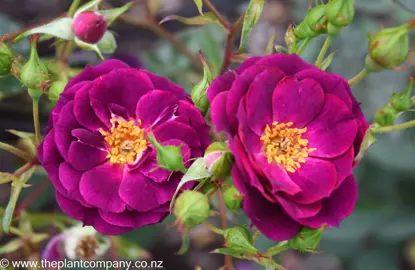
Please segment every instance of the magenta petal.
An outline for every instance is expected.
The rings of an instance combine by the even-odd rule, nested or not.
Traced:
[[[133,69],[116,69],[104,76],[99,80],[96,81],[90,92],[90,97],[91,101],[98,101],[103,106],[107,106],[111,103],[117,104],[126,108],[130,116],[135,116],[136,106],[139,99],[149,91],[153,90],[154,86],[152,82],[144,72]],[[91,103],[94,109],[94,102]]]
[[[139,70],[144,73],[145,73],[152,82],[152,85],[153,83],[155,89],[158,89],[168,91],[174,94],[178,99],[182,100],[187,98],[187,95],[184,89],[180,86],[170,81],[168,78],[154,74],[146,70]]]
[[[106,163],[85,172],[81,178],[80,183],[80,192],[86,202],[99,208],[107,210],[107,211],[119,213],[125,211],[125,203],[121,199],[117,192],[121,184],[123,174],[122,167],[114,165],[114,167],[108,163]]]
[[[73,86],[78,83],[86,81],[92,81],[96,79],[105,74],[106,74],[115,69],[118,69],[129,68],[129,66],[121,61],[117,60],[108,60],[97,66],[86,66],[82,72],[76,76],[66,85],[65,89],[64,94]]]
[[[76,191],[79,191],[79,182],[83,173],[82,171],[78,171],[73,169],[68,163],[64,162],[59,166],[59,177],[62,184],[68,192],[70,194]]]
[[[137,104],[136,111],[136,117],[142,121],[142,126],[146,129],[151,128],[156,125],[165,121],[172,118],[174,113],[178,106],[178,100],[172,93],[165,91],[158,90],[154,90],[141,97]]]
[[[157,126],[154,130],[154,134],[156,138],[159,142],[162,142],[173,139],[177,139],[182,141],[186,143],[190,148],[196,148],[200,146],[200,142],[198,138],[198,135],[194,129],[190,126],[186,124],[172,120],[161,124]]]
[[[252,155],[256,154],[257,153],[262,152],[262,143],[260,139],[260,136],[253,131],[248,125],[247,114],[245,109],[246,97],[247,96],[244,96],[238,109],[237,119],[238,117],[239,123],[238,134],[240,138],[248,153]]]
[[[63,233],[56,235],[50,239],[50,240],[42,253],[42,260],[53,261],[60,261],[65,259],[65,252],[63,249],[63,242],[67,236]]]
[[[310,153],[310,156],[328,158],[332,158],[344,154],[350,147],[353,143],[357,132],[357,123],[344,103],[338,97],[328,94],[326,96],[326,101],[320,114],[312,121],[307,126],[307,131],[304,135],[304,138],[309,140],[307,148],[316,148],[316,150]]]
[[[104,137],[98,132],[93,132],[83,128],[77,128],[79,129],[74,129],[70,132],[72,136],[77,138],[79,142],[83,143],[87,145],[99,148],[105,148],[105,146]]]
[[[162,212],[146,212],[128,211],[121,213],[115,213],[105,212],[100,209],[99,213],[103,220],[113,225],[125,227],[131,227],[136,229],[146,225],[154,224],[160,222],[168,215],[168,211]]]
[[[103,219],[98,213],[98,211],[94,211],[89,215],[87,216],[84,225],[89,225],[94,227],[94,229],[103,234],[108,235],[119,235],[125,233],[134,229],[135,228],[129,227],[117,226],[110,224]]]
[[[278,241],[291,239],[293,237],[299,232],[301,225],[289,217],[281,208],[280,204],[274,204],[266,200],[259,192],[254,189],[249,189],[249,193],[243,198],[243,208],[248,217],[251,219],[253,225],[268,238],[272,240]]]
[[[211,103],[218,94],[225,91],[228,92],[232,85],[235,79],[236,75],[237,74],[233,71],[229,71],[219,76],[213,80],[212,84],[209,87],[207,94],[208,99]]]
[[[172,176],[168,182],[160,183],[156,183],[143,175],[136,170],[126,173],[119,189],[119,194],[124,201],[133,209],[142,212],[150,211],[171,200],[178,184],[178,179]]]
[[[298,82],[297,77],[291,76],[293,77],[287,77],[280,81],[275,90],[272,97],[273,120],[282,123],[293,122],[296,127],[302,128],[318,114],[322,108],[324,103],[324,94],[320,84],[316,81],[309,79]]]
[[[354,155],[354,149],[355,148],[351,147],[350,148],[346,153],[341,156],[328,160],[336,167],[337,175],[337,181],[336,188],[341,184],[346,177],[352,174]]]
[[[54,128],[55,132],[55,138],[56,144],[63,158],[67,160],[67,157],[70,145],[74,138],[71,134],[71,130],[81,127],[74,117],[73,110],[73,100],[64,106],[61,112],[58,120]]]
[[[336,170],[334,165],[328,161],[307,157],[306,162],[301,164],[301,168],[297,169],[294,173],[291,173],[291,179],[303,190],[291,198],[298,203],[305,204],[310,204],[329,196],[335,188],[337,181],[337,175]]]
[[[231,130],[228,119],[226,113],[226,107],[228,92],[221,92],[214,98],[212,103],[211,104],[211,118],[216,132],[220,132],[223,131],[229,134],[231,134]]]
[[[55,134],[54,129],[51,129],[49,133],[46,136],[42,144],[42,165],[48,164],[52,164],[56,165],[63,161],[63,160],[58,149],[56,145],[55,138]]]
[[[89,91],[92,85],[87,85],[81,89],[76,93],[74,101],[74,113],[75,117],[80,124],[86,128],[92,131],[96,131],[100,128],[104,127],[104,125],[98,118],[95,114],[90,104]]]
[[[322,205],[321,200],[311,204],[299,204],[284,196],[277,196],[277,198],[283,209],[289,216],[295,220],[297,220],[301,218],[305,218],[314,216],[319,213],[322,208]]]
[[[315,66],[308,63],[303,60],[295,54],[287,54],[278,53],[263,57],[254,64],[258,66],[262,65],[266,67],[277,67],[283,71],[288,76],[293,75],[303,70],[309,69],[313,70],[317,69]]]
[[[74,169],[79,170],[85,171],[97,166],[101,164],[107,160],[107,152],[103,150],[77,141],[72,143],[71,144],[68,152],[68,156],[67,161],[72,165]]]
[[[73,218],[78,220],[83,221],[85,217],[85,215],[88,215],[91,210],[88,209],[83,206],[77,202],[73,200],[69,199],[61,194],[61,193],[57,191],[56,194],[56,199],[61,209],[69,216]]]
[[[284,78],[285,74],[281,70],[273,68],[275,69],[269,69],[262,72],[256,77],[250,87],[245,99],[246,99],[246,107],[247,119],[250,127],[257,135],[261,136],[263,133],[266,125],[272,123],[272,101],[271,97],[274,90],[279,81]]]
[[[242,73],[247,69],[254,65],[256,63],[264,57],[258,56],[253,56],[255,57],[251,57],[243,62],[235,71],[237,74],[241,74]]]
[[[331,194],[330,198],[327,198],[322,201],[323,207],[319,214],[313,217],[299,220],[303,225],[308,226],[312,228],[319,228],[323,225],[334,226],[339,226],[340,222],[345,218],[351,214],[353,210],[356,203],[357,197],[357,184],[352,174],[343,181],[343,183]]]

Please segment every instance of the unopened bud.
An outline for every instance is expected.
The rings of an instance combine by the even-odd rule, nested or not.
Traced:
[[[369,44],[368,48],[369,52],[368,58],[366,60],[366,66],[372,71],[379,71],[379,68],[392,69],[397,67],[403,63],[406,59],[408,55],[409,51],[409,31],[414,27],[409,24],[406,24],[401,26],[393,28],[384,29],[377,33],[369,36]],[[379,67],[376,67],[377,64]]]
[[[304,21],[303,21],[295,27],[293,31],[295,36],[298,40],[303,40],[307,38],[313,38],[318,36],[318,33],[313,32],[306,22]]]
[[[31,50],[30,57],[26,64],[22,68],[20,78],[21,82],[29,89],[36,90],[42,88],[42,84],[48,80],[48,70],[45,64],[41,60],[38,55],[36,47],[37,41],[35,37],[31,42]],[[31,91],[34,93],[39,93],[39,91]],[[40,94],[37,98],[41,96],[41,91]]]
[[[228,148],[226,143],[218,142],[213,143],[206,149],[204,157],[206,166],[208,170],[214,177],[219,178],[219,177],[223,178],[229,175],[234,162],[233,157],[231,153]]]
[[[308,227],[304,227],[295,237],[288,241],[289,246],[292,248],[302,251],[312,252],[313,251],[317,248],[320,242],[322,234],[324,230],[324,227],[317,229],[313,229]]]
[[[325,16],[326,16],[330,24],[337,27],[344,27],[350,24],[352,21],[355,15],[354,0],[330,0],[326,6],[325,12]]]
[[[184,229],[190,229],[197,225],[201,224],[208,218],[210,209],[208,200],[207,196],[199,192],[195,191],[186,190],[177,198],[175,204],[174,209],[174,213],[177,218],[180,227]]]
[[[414,103],[411,99],[412,88],[413,88],[414,83],[414,79],[411,78],[407,88],[404,92],[400,93],[394,93],[391,98],[390,101],[391,106],[399,112],[404,112],[411,108],[412,107]]]
[[[10,49],[7,44],[1,43],[0,44],[0,77],[9,74],[12,66],[14,56],[12,51]]]
[[[153,135],[149,136],[149,140],[157,150],[157,159],[158,165],[164,169],[171,171],[180,171],[184,172],[185,170],[182,153],[181,150],[182,146],[167,145],[163,145],[157,141]]]
[[[49,100],[53,102],[57,102],[67,83],[68,82],[60,81],[56,81],[51,84],[51,85],[48,92],[49,94],[48,96]]]
[[[107,23],[104,17],[98,13],[91,11],[83,12],[79,14],[74,18],[73,25],[73,30],[76,37],[80,40],[87,43],[92,44],[96,44],[104,35],[107,30]]]
[[[379,109],[375,114],[375,119],[377,124],[381,126],[387,126],[392,125],[394,124],[397,117],[397,112],[394,108],[389,105],[385,105],[385,106]]]
[[[294,28],[290,25],[287,30],[285,34],[285,42],[287,47],[290,52],[294,52],[296,51],[298,46],[298,42],[297,38],[294,33]]]
[[[241,194],[236,187],[232,185],[226,189],[223,196],[224,198],[224,202],[227,208],[235,211],[241,209],[242,203],[242,199],[243,199]]]
[[[225,242],[226,247],[234,251],[246,253],[245,252],[252,254],[256,254],[257,250],[254,246],[253,242],[253,238],[250,232],[245,227],[241,226],[237,226],[237,227],[230,228],[226,230],[225,230],[224,234]]]
[[[304,20],[304,22],[308,25],[312,32],[316,33],[317,34],[322,34],[327,33],[327,18],[325,17],[325,13],[326,5],[319,5],[309,10]]]

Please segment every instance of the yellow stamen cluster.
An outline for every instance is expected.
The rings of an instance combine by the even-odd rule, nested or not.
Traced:
[[[290,127],[294,124],[292,122],[284,123],[279,123],[274,121],[271,126],[267,125],[265,129],[264,134],[261,138],[265,147],[265,153],[268,163],[275,161],[284,167],[289,172],[294,172],[301,167],[301,163],[305,163],[309,153],[316,150],[316,148],[307,148],[308,140],[301,137],[306,132],[308,128],[299,129]]]
[[[113,118],[111,120],[112,126],[111,130],[107,132],[101,129],[100,132],[108,145],[108,153],[107,158],[110,158],[110,165],[117,163],[123,165],[126,163],[133,164],[136,160],[138,155],[140,155],[147,147],[147,142],[145,138],[144,130],[137,126],[135,121],[127,121],[120,119]],[[139,120],[137,125],[141,125],[141,121]]]

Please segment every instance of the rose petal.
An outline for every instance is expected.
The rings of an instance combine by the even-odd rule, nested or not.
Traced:
[[[69,199],[63,195],[58,191],[56,193],[56,199],[59,206],[65,214],[77,220],[83,221],[86,215],[88,214],[92,211],[87,208],[86,208],[77,202],[73,200]]]
[[[216,96],[222,92],[226,92],[229,91],[235,79],[236,75],[234,71],[229,71],[219,76],[213,80],[212,84],[210,85],[208,90],[207,93],[207,97],[210,103],[214,100]]]
[[[197,134],[195,130],[190,126],[183,123],[172,120],[158,125],[154,130],[154,135],[159,142],[162,142],[173,139],[177,139],[182,141],[186,143],[190,148],[196,148],[200,146],[200,142]]]
[[[335,188],[337,181],[337,175],[336,170],[334,165],[328,161],[323,160],[309,157],[306,158],[306,162],[301,164],[301,168],[297,169],[295,172],[290,174],[292,180],[300,187],[302,191],[293,196],[292,199],[297,202],[303,204],[310,204],[329,196]]]
[[[333,95],[327,94],[325,99],[327,99],[321,111],[317,117],[307,125],[307,131],[302,138],[309,139],[308,148],[316,148],[316,150],[310,153],[310,156],[328,158],[332,158],[344,154],[351,146],[356,136],[357,130],[357,123],[350,112],[342,101],[337,97]]]
[[[125,203],[121,199],[117,191],[119,190],[122,180],[123,174],[122,167],[116,165],[112,166],[107,162],[84,173],[81,178],[80,183],[80,192],[86,202],[99,208],[112,212],[119,213],[125,211]]]
[[[104,123],[101,122],[95,114],[90,104],[89,92],[91,88],[91,85],[86,85],[86,86],[78,90],[75,96],[74,101],[74,115],[78,122],[83,126],[91,131],[95,131],[103,127],[104,127]]]
[[[98,148],[105,148],[105,144],[103,136],[98,132],[92,132],[86,129],[82,128],[77,128],[79,129],[74,129],[70,132],[72,136],[77,138],[79,142],[83,143],[90,146]]]
[[[295,220],[302,218],[305,218],[314,216],[319,213],[322,208],[322,205],[321,200],[311,204],[300,204],[293,201],[285,196],[277,196],[277,198],[283,209],[289,216]]]
[[[254,65],[256,63],[264,57],[258,56],[253,56],[255,57],[251,57],[244,61],[235,71],[237,74],[241,74],[242,73],[247,69]]]
[[[333,226],[338,227],[341,221],[352,213],[357,199],[357,184],[352,174],[343,181],[343,183],[331,194],[330,198],[327,198],[322,201],[323,207],[319,214],[313,217],[299,220],[303,225],[308,226],[312,228],[319,228],[324,225]]]
[[[77,122],[75,117],[73,113],[73,101],[69,101],[63,108],[61,112],[58,120],[54,128],[55,132],[55,138],[56,144],[63,158],[66,159],[68,158],[68,153],[71,143],[76,139],[70,134],[73,129],[81,128],[80,124]]]
[[[178,106],[178,99],[172,93],[165,91],[158,90],[154,90],[141,97],[137,104],[136,113],[136,117],[141,120],[142,126],[146,129],[151,128],[156,125],[164,122],[167,120],[172,118],[174,113]]]
[[[347,152],[341,156],[328,160],[335,166],[337,173],[337,183],[335,188],[339,188],[338,187],[343,181],[346,177],[352,174],[354,155],[354,150],[351,146]]]
[[[80,170],[85,171],[93,168],[101,164],[107,160],[107,152],[103,150],[77,141],[72,143],[69,148],[67,160],[76,170]]]
[[[145,73],[152,82],[152,85],[153,83],[155,89],[158,89],[168,91],[174,94],[178,99],[182,100],[187,99],[187,95],[184,89],[180,86],[170,81],[168,78],[154,74],[146,70],[139,70],[144,73]]]
[[[294,54],[288,54],[276,53],[271,55],[264,57],[255,63],[255,66],[259,66],[261,65],[267,67],[277,67],[281,70],[288,76],[290,76],[302,71],[302,70],[306,70],[310,69],[313,70],[317,69],[315,66],[308,63],[301,59],[298,55]]]
[[[216,132],[221,132],[223,131],[229,134],[231,134],[231,130],[228,119],[226,113],[226,107],[228,92],[221,92],[214,98],[212,103],[211,104],[211,117],[214,128]]]
[[[310,79],[306,79],[300,82],[298,81],[296,77],[292,76],[293,77],[286,77],[279,82],[272,96],[273,120],[282,123],[294,122],[295,127],[302,128],[310,121],[315,118],[322,108],[324,103],[324,94],[320,85],[317,81]]]
[[[116,226],[111,224],[110,224],[103,219],[98,213],[98,211],[93,211],[92,214],[88,215],[85,220],[84,225],[89,225],[94,227],[94,229],[102,234],[109,235],[119,235],[125,233],[134,229],[135,228],[129,227]]]
[[[103,220],[113,225],[125,227],[131,227],[137,229],[143,226],[157,223],[162,221],[168,214],[168,210],[164,212],[146,212],[128,211],[121,213],[115,213],[105,212],[100,209],[99,213]]]

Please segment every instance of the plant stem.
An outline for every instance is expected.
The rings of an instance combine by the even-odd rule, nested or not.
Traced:
[[[307,37],[303,42],[301,45],[298,49],[296,53],[299,57],[301,55],[310,42],[313,38],[311,37]]]
[[[77,9],[81,2],[81,0],[73,0],[73,1],[69,9],[68,14],[69,17],[72,17],[75,13]]]
[[[348,81],[349,86],[351,86],[357,84],[359,82],[369,74],[369,72],[365,67],[361,72],[354,77]]]
[[[227,223],[226,214],[226,210],[222,194],[219,190],[217,194],[218,204],[218,208],[220,216],[220,221],[222,229],[222,230],[226,230],[228,228]],[[232,256],[228,255],[225,255],[225,263],[224,268],[226,270],[233,270],[232,260]]]
[[[319,54],[315,64],[316,66],[316,67],[320,68],[322,62],[332,42],[334,38],[334,35],[328,35]]]
[[[36,146],[40,144],[41,140],[40,135],[40,129],[39,112],[39,99],[33,99],[33,115],[35,134],[35,140]]]
[[[289,248],[288,243],[287,241],[284,241],[280,242],[276,245],[268,249],[265,254],[269,256],[273,256],[280,253],[281,252]]]
[[[205,221],[204,224],[212,231],[217,234],[222,235],[224,234],[224,231],[214,226],[210,223],[207,221]]]
[[[394,131],[397,131],[413,127],[415,127],[415,120],[410,120],[412,121],[405,122],[405,123],[382,127],[374,128],[372,130],[373,133],[386,133]]]
[[[232,51],[235,35],[242,23],[245,15],[245,13],[243,13],[239,18],[237,22],[233,25],[232,25],[228,31],[226,43],[225,48],[224,59],[220,70],[220,74],[224,73],[231,63],[231,60],[233,55],[233,51]]]
[[[26,160],[27,161],[32,161],[33,159],[30,155],[23,151],[11,145],[4,143],[0,142],[0,149],[2,149],[15,155],[21,158]]]
[[[230,29],[232,28],[232,25],[225,19],[222,16],[219,12],[213,5],[210,1],[211,0],[203,0],[204,5],[214,14],[225,28]]]
[[[50,181],[49,179],[45,179],[40,185],[36,186],[36,187],[18,206],[15,212],[16,214],[14,215],[18,216],[24,210],[29,206],[34,203],[34,202],[39,196],[43,194],[50,185]]]

